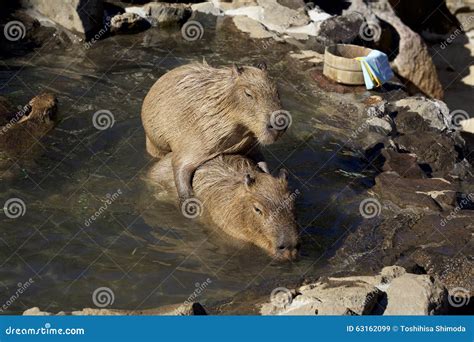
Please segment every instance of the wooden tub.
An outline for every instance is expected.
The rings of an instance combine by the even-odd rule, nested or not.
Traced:
[[[353,58],[366,56],[373,50],[361,46],[346,44],[337,44],[332,46],[326,47],[324,57],[324,63],[323,74],[327,77],[339,83],[350,85],[361,85],[365,84],[362,70],[359,62]]]

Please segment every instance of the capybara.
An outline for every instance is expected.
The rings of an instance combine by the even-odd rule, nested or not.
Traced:
[[[264,171],[269,172],[257,145],[273,143],[285,130],[273,123],[272,113],[281,111],[281,103],[276,86],[269,78],[266,65],[262,63],[257,67],[246,66],[242,67],[237,66],[217,68],[204,64],[193,63],[176,68],[163,75],[152,87],[144,100],[141,115],[146,136],[147,151],[154,157],[161,158],[172,150],[173,154],[172,162],[175,181],[180,201],[184,200],[193,196],[191,181],[194,172],[198,166],[220,154],[245,154],[258,163]]]
[[[184,205],[180,208],[186,216],[186,210],[191,210],[192,214],[198,212],[205,218],[210,219],[215,226],[234,238],[251,243],[263,249],[271,256],[279,260],[293,260],[297,257],[300,246],[298,228],[295,218],[294,207],[295,195],[289,193],[286,170],[280,171],[280,175],[276,177],[264,172],[250,159],[239,155],[220,155],[198,167],[193,178],[193,187],[199,203],[193,203],[200,208],[189,208]],[[165,190],[176,193],[174,182],[172,166],[172,152],[150,168],[146,177]]]
[[[54,127],[55,123],[57,107],[57,101],[54,95],[45,93],[35,97],[25,106],[20,111],[9,113],[3,113],[2,118],[2,125],[0,128],[0,151],[4,152],[8,155],[17,157],[25,153],[30,151],[33,145],[39,145],[38,141]]]

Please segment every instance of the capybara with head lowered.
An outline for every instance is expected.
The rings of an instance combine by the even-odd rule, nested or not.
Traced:
[[[172,150],[173,154],[172,163],[175,181],[180,201],[184,200],[193,196],[191,180],[194,172],[198,166],[220,154],[245,154],[260,164],[264,171],[269,172],[257,145],[273,143],[285,130],[273,123],[274,113],[281,112],[281,104],[276,86],[269,78],[266,66],[263,62],[257,67],[231,67],[215,68],[205,64],[194,63],[175,68],[164,75],[153,85],[144,100],[141,116],[146,136],[147,151],[154,157],[161,158]]]
[[[203,218],[210,219],[215,226],[234,238],[251,243],[263,249],[271,256],[279,260],[293,260],[297,258],[300,246],[298,228],[295,218],[294,207],[295,195],[289,192],[286,171],[282,170],[279,176],[275,177],[262,171],[251,159],[238,155],[221,155],[205,163],[198,167],[193,178],[193,186],[198,202],[186,202],[181,208],[184,214],[189,210],[194,214],[196,209],[202,214]],[[176,193],[172,170],[171,153],[150,168],[147,176],[149,180],[156,183],[163,189]],[[192,207],[193,203],[200,208]]]

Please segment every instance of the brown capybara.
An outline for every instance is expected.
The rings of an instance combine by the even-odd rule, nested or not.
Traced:
[[[2,125],[0,128],[0,152],[4,152],[8,155],[18,157],[23,154],[30,151],[33,146],[39,144],[39,140],[45,135],[54,127],[55,123],[57,107],[57,101],[54,95],[45,93],[35,97],[25,106],[20,110],[15,113],[3,113],[2,118]]]
[[[280,175],[276,177],[264,172],[250,159],[239,155],[220,155],[198,167],[193,178],[193,186],[197,202],[186,202],[181,208],[184,215],[195,217],[202,214],[202,218],[209,219],[215,226],[234,238],[251,243],[263,249],[271,256],[279,260],[293,260],[297,258],[300,246],[298,228],[295,218],[294,207],[295,193],[291,194],[288,189],[287,174],[284,170],[280,171]],[[171,191],[176,194],[172,166],[172,152],[151,167],[146,177],[166,191]]]
[[[191,181],[194,172],[198,166],[220,154],[245,154],[258,163],[264,171],[269,172],[257,145],[273,143],[283,132],[286,127],[278,127],[273,123],[274,113],[281,112],[281,104],[276,86],[269,78],[266,66],[263,62],[257,67],[248,66],[215,68],[205,64],[193,63],[176,68],[163,75],[152,87],[144,100],[141,116],[146,136],[147,151],[154,157],[161,158],[172,150],[173,154],[172,163],[176,187],[181,202],[193,196]]]

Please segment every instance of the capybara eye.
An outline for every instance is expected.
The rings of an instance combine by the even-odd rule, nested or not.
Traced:
[[[261,215],[262,213],[261,209],[255,206],[254,207],[254,211],[259,214]]]
[[[246,89],[244,89],[244,92],[247,97],[252,98],[253,98],[252,94]]]

